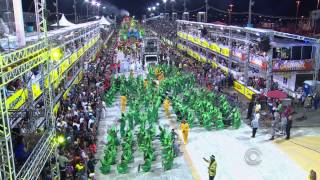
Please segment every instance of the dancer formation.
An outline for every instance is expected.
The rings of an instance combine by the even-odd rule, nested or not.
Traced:
[[[107,137],[107,144],[104,150],[104,156],[101,160],[102,165],[100,169],[103,174],[107,174],[111,172],[111,168],[114,164],[118,173],[124,174],[129,172],[129,164],[134,162],[135,158],[134,154],[142,154],[144,162],[137,167],[137,171],[149,172],[152,168],[152,163],[161,159],[163,170],[170,170],[173,166],[174,159],[177,155],[174,150],[174,138],[171,132],[163,127],[159,126],[158,117],[159,108],[163,105],[166,115],[170,117],[170,111],[171,101],[173,110],[177,115],[178,122],[185,121],[189,124],[186,131],[190,128],[197,127],[203,127],[208,130],[214,129],[221,129],[228,126],[232,126],[237,129],[240,125],[240,114],[238,110],[230,105],[224,96],[219,96],[203,89],[198,89],[195,85],[195,77],[191,74],[184,74],[177,68],[164,65],[155,67],[148,67],[148,74],[146,80],[139,76],[135,79],[131,74],[128,79],[123,75],[116,78],[111,77],[111,88],[105,95],[106,105],[111,106],[115,100],[115,96],[120,92],[121,98],[121,108],[122,114],[118,124],[109,129]],[[155,144],[161,144],[160,154]],[[186,135],[185,144],[187,140],[187,134],[183,134]]]

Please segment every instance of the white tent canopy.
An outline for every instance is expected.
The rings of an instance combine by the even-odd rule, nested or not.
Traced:
[[[100,20],[100,24],[103,25],[107,25],[108,27],[111,23],[103,16]]]
[[[67,20],[64,14],[62,14],[61,19],[59,21],[59,26],[65,27],[74,26],[75,24],[70,22],[70,21]],[[54,24],[50,26],[57,26],[57,23]]]

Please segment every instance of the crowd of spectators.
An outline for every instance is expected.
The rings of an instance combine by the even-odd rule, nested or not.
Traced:
[[[59,165],[61,179],[93,179],[96,160],[94,157],[96,150],[96,144],[97,126],[102,114],[104,107],[101,97],[103,93],[109,88],[110,84],[108,84],[111,71],[107,68],[112,61],[111,51],[103,49],[97,55],[95,60],[88,63],[88,61],[84,62],[83,78],[81,82],[73,85],[67,96],[60,100],[60,107],[57,114],[57,139],[59,139],[58,158],[52,159],[46,164],[39,178],[42,179],[52,179],[51,172],[52,165],[56,161]],[[12,129],[12,139],[16,170],[19,170],[26,161],[35,146],[43,134],[43,129],[48,127],[40,128],[33,132],[30,132],[30,125],[35,125],[30,120],[30,115],[27,111],[26,117],[22,117],[22,119],[16,127]],[[9,89],[16,92],[23,83],[20,79],[15,82],[8,85]],[[75,74],[68,72],[66,79],[61,81],[63,86],[72,79]],[[38,69],[35,69],[27,75],[33,79],[40,76]],[[64,92],[62,87],[58,87],[57,89],[56,95]],[[39,101],[36,108],[43,108],[43,102]],[[79,64],[75,64],[73,70],[77,71]]]
[[[97,152],[96,145],[97,126],[105,107],[100,95],[109,87],[106,87],[104,82],[107,81],[104,77],[109,77],[110,71],[106,68],[112,60],[111,56],[107,55],[107,52],[102,50],[100,54],[98,54],[96,61],[85,65],[85,72],[83,81],[72,89],[65,100],[62,100],[57,119],[58,133],[65,136],[65,143],[60,146],[58,159],[61,177],[63,179],[69,178],[72,179],[87,179],[94,176],[94,172],[96,160],[93,155]]]
[[[151,20],[147,22],[147,28],[152,30],[156,32],[161,36],[159,37],[163,37],[170,40],[175,40],[177,36],[177,23],[173,22],[174,21],[158,20]]]

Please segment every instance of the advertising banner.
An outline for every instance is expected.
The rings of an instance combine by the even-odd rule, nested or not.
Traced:
[[[26,89],[22,89],[18,90],[7,99],[6,103],[7,109],[18,109],[25,103],[28,96],[28,93]]]
[[[33,96],[33,100],[35,100],[42,94],[42,90],[41,90],[39,82],[32,84],[32,90]]]
[[[275,72],[293,71],[312,71],[313,69],[314,61],[310,59],[306,60],[274,60],[273,63],[273,69],[271,69]]]
[[[243,52],[235,50],[236,51],[233,51],[232,55],[242,61],[245,61],[246,60],[246,56]]]
[[[257,66],[262,69],[265,70],[267,69],[267,59],[264,57],[251,56],[250,59],[250,63],[256,66]]]
[[[237,81],[234,81],[234,89],[245,96],[246,97],[250,100],[251,100],[253,95],[256,94],[255,92],[247,87],[241,83]]]
[[[240,93],[243,94],[245,94],[245,86],[242,84],[236,81],[234,81],[234,89]]]
[[[250,100],[251,100],[253,95],[256,94],[256,93],[248,88],[245,88],[245,96]]]

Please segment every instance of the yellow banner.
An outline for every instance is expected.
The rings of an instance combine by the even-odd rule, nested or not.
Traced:
[[[187,35],[188,40],[194,43],[195,43],[194,39],[192,35]]]
[[[217,68],[218,66],[218,65],[213,59],[212,62],[212,66],[213,68]]]
[[[234,89],[240,93],[244,95],[250,100],[251,100],[253,95],[256,94],[256,93],[248,88],[244,85],[238,82],[239,81],[234,81]]]
[[[221,67],[221,70],[227,74],[228,74],[228,68],[226,67],[222,67],[221,65],[220,69]]]
[[[196,44],[201,45],[201,41],[200,38],[194,38]]]
[[[60,64],[59,69],[59,75],[61,76],[69,67],[69,59],[67,59],[62,63]]]
[[[207,48],[209,48],[210,47],[208,41],[204,39],[202,39],[201,42],[201,46]]]
[[[193,51],[191,49],[187,48],[187,54],[191,56],[193,56]]]
[[[82,56],[84,51],[83,48],[80,48],[78,51],[78,57]]]
[[[210,46],[210,48],[212,51],[220,53],[220,47],[215,43],[211,43]]]
[[[202,56],[201,55],[200,60],[201,62],[205,63],[206,61],[206,57]]]
[[[253,95],[256,94],[256,93],[251,90],[247,88],[245,90],[245,96],[250,100],[251,100]]]
[[[70,57],[70,62],[71,64],[77,60],[77,53],[73,53]]]
[[[245,94],[245,86],[242,84],[236,81],[234,81],[234,89],[240,93],[243,94]]]
[[[8,98],[7,97],[6,105],[7,109],[15,109],[15,110],[20,108],[26,101],[28,96],[28,93],[26,89],[21,89],[19,90],[18,90]]]
[[[71,91],[72,86],[70,86],[65,92],[63,95],[63,99],[66,100],[70,91]]]
[[[188,35],[185,33],[181,33],[181,36],[182,38],[187,40],[188,39]]]
[[[198,53],[194,52],[194,58],[199,61],[201,60],[200,57],[200,55]]]
[[[32,87],[33,99],[36,100],[42,93],[42,89],[41,91],[40,86],[38,82],[33,84],[32,83]]]
[[[225,56],[228,57],[230,56],[230,52],[229,48],[222,48],[220,53]]]
[[[53,112],[56,117],[60,106],[60,102],[58,102],[53,108]]]

